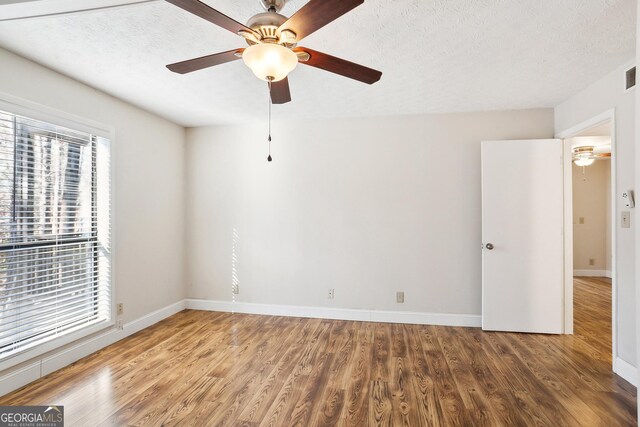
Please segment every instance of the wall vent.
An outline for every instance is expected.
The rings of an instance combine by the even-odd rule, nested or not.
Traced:
[[[635,66],[626,71],[625,76],[625,89],[628,90],[632,88],[636,85],[636,68]]]

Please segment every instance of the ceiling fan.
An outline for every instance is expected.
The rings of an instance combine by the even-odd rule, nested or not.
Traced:
[[[588,166],[594,163],[597,158],[611,158],[611,152],[596,153],[594,152],[595,148],[594,146],[579,146],[573,148],[573,162],[578,166]]]
[[[257,77],[269,83],[271,100],[275,104],[283,104],[292,100],[287,75],[300,63],[337,74],[369,84],[373,84],[381,79],[382,72],[297,45],[304,38],[360,5],[365,0],[311,0],[289,18],[278,13],[285,6],[286,0],[259,0],[266,12],[256,14],[244,25],[223,14],[198,0],[165,0],[244,38],[249,46],[171,64],[166,67],[173,72],[184,74],[236,60],[241,58]]]

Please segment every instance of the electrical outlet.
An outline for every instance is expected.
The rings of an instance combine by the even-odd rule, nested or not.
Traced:
[[[124,306],[123,303],[118,303],[117,306],[117,314],[118,316],[123,315],[124,310]]]
[[[589,260],[589,265],[591,266],[595,265],[595,259],[591,258]]]
[[[335,297],[335,289],[329,289],[328,294],[328,299],[334,299]]]
[[[238,295],[239,293],[239,285],[233,285],[232,287],[232,291],[234,295]]]
[[[121,319],[118,319],[116,323],[116,326],[117,330],[123,330],[123,324]]]
[[[398,291],[396,294],[396,302],[399,303],[404,303],[404,292],[402,291]]]

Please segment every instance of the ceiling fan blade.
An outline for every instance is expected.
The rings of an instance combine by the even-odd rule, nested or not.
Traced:
[[[227,16],[198,0],[165,0],[170,3],[213,23],[236,34],[242,30],[250,33],[254,33],[253,30]]]
[[[276,82],[271,83],[271,99],[273,104],[283,104],[287,103],[291,101],[291,97],[289,85],[287,76],[283,80]]]
[[[301,63],[318,68],[356,80],[369,84],[372,84],[380,80],[382,72],[357,64],[335,57],[319,52],[303,47],[298,47],[293,49],[294,52],[303,52],[309,55],[308,61],[301,61]]]
[[[245,50],[241,48],[205,56],[175,63],[166,66],[167,68],[172,71],[177,73],[184,74],[221,64],[240,59],[239,55]]]
[[[300,9],[284,23],[279,28],[279,32],[286,30],[292,31],[297,35],[296,39],[298,42],[309,35],[345,14],[356,7],[364,3],[364,0],[310,0],[307,4]]]

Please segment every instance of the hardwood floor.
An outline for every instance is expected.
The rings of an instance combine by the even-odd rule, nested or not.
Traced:
[[[527,426],[532,425],[635,426],[636,388],[611,373],[610,334],[610,286],[599,280],[577,279],[575,290],[576,335],[556,336],[485,332],[472,328],[385,324],[191,311],[184,311],[0,399],[0,405],[31,404],[65,404],[66,425],[92,426],[103,425],[275,426],[348,425],[423,426],[454,425]]]
[[[612,328],[611,315],[611,279],[607,278],[583,277],[574,277],[574,334],[590,343],[606,354],[608,363],[611,363],[611,353],[612,339],[611,334]]]

